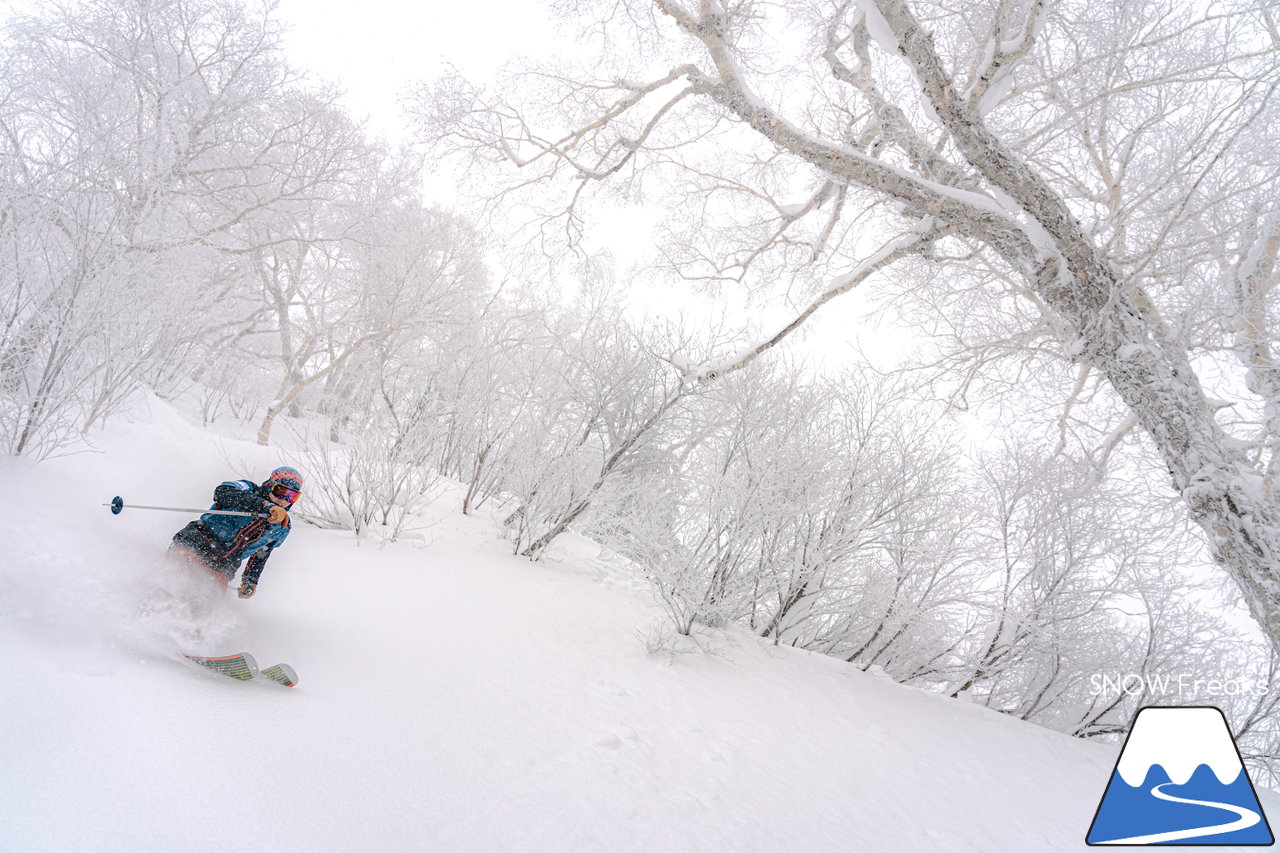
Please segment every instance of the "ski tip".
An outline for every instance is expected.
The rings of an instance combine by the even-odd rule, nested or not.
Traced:
[[[120,496],[115,496],[111,501],[109,505],[111,509],[112,514],[118,515],[124,507],[124,502]]]
[[[296,672],[290,665],[281,663],[271,666],[261,670],[258,674],[286,687],[293,687],[297,685],[298,679]]]

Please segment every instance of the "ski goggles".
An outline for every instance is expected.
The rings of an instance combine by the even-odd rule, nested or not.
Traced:
[[[294,503],[300,496],[300,491],[288,487],[282,484],[278,483],[271,487],[271,494],[276,497],[282,498],[290,503]]]

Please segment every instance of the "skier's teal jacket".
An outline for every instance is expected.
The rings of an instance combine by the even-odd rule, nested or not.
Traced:
[[[194,553],[209,568],[231,581],[247,555],[248,559],[242,580],[255,586],[272,551],[284,542],[290,532],[290,523],[272,524],[263,515],[271,505],[266,487],[246,480],[224,482],[215,489],[214,500],[211,510],[230,510],[254,513],[254,517],[205,514],[182,529],[173,537],[173,546]]]

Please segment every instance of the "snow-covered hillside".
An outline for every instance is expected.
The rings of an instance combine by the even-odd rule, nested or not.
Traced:
[[[133,510],[114,517],[101,504],[117,494],[137,503],[205,507],[214,484],[229,477],[261,476],[290,455],[191,427],[174,409],[154,400],[98,438],[99,451],[34,464],[9,458],[0,462],[0,670],[0,849],[7,851],[837,851],[1079,851],[1118,754],[1117,746],[1087,743],[868,675],[832,659],[766,644],[734,632],[707,636],[711,654],[648,654],[642,637],[660,618],[646,592],[584,542],[567,537],[538,565],[511,556],[488,518],[459,516],[451,499],[440,501],[424,538],[382,547],[300,524],[270,564],[254,600],[229,598],[195,637],[192,627],[165,613],[139,614],[139,604],[168,583],[161,553],[186,515]],[[206,653],[249,650],[263,665],[287,660],[301,675],[297,689],[236,682],[178,663],[172,651],[181,644]],[[1263,807],[1280,817],[1280,797],[1263,791]]]

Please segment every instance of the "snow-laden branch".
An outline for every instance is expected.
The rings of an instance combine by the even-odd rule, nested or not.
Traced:
[[[906,233],[891,241],[847,273],[836,277],[825,290],[791,321],[771,337],[722,363],[706,364],[682,372],[699,382],[709,382],[745,367],[762,354],[775,346],[800,327],[824,305],[861,284],[873,275],[905,257],[918,254],[942,235],[942,230],[922,221],[918,230]]]

